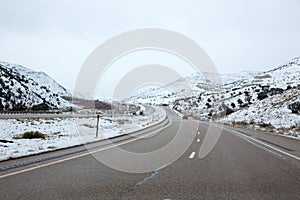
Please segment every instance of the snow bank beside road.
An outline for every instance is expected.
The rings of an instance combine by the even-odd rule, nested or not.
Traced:
[[[139,115],[135,116],[114,116],[110,118],[104,117],[100,119],[99,130],[99,134],[98,138],[95,138],[96,126],[97,121],[95,117],[65,118],[65,119],[60,118],[40,119],[12,119],[0,120],[0,129],[1,127],[0,142],[0,160],[4,160],[30,155],[78,145],[108,138],[137,131],[142,129],[162,122],[166,117],[166,112],[161,108],[153,106],[154,110],[150,115],[144,116]],[[15,139],[22,134],[28,131],[38,131],[46,135],[46,139]]]

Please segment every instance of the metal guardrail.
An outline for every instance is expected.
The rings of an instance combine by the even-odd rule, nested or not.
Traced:
[[[6,111],[4,112],[0,112],[0,119],[13,119],[24,118],[22,119],[31,118],[57,118],[69,118],[76,117],[74,118],[81,117],[97,117],[97,114],[93,113],[77,113],[71,112],[65,113],[67,112],[62,113],[54,112],[24,112],[10,111]],[[101,117],[105,117],[115,119],[127,117],[134,117],[139,115],[121,114],[100,114]],[[153,118],[157,117],[158,114],[154,112],[149,115],[143,115],[151,118]]]

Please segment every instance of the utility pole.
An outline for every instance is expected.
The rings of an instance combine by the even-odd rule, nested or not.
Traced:
[[[96,138],[98,138],[98,132],[99,122],[100,116],[101,115],[97,114],[97,120],[96,133]]]

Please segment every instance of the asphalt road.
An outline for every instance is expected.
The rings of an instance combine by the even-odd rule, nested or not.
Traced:
[[[192,120],[180,120],[173,113],[169,112],[171,123],[163,129],[135,137],[119,138],[109,143],[87,146],[88,152],[82,146],[57,152],[3,162],[0,163],[0,199],[300,199],[300,141],[269,134],[229,127],[224,127],[220,129],[219,125],[211,125],[203,122],[199,123]],[[149,170],[149,172],[141,173],[130,173],[110,168],[108,164],[116,168],[137,171]],[[120,151],[131,154],[126,158]],[[204,148],[207,144],[214,148]],[[186,148],[182,143],[190,144]],[[220,136],[214,133],[220,131]],[[206,132],[210,128],[211,132]]]

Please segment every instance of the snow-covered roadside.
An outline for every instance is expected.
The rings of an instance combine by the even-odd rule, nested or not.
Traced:
[[[97,121],[95,117],[69,118],[61,119],[63,118],[41,119],[12,119],[0,120],[0,126],[1,130],[0,137],[0,157],[0,161],[39,153],[78,145],[108,138],[137,131],[147,127],[152,126],[161,122],[166,118],[166,113],[162,108],[154,107],[154,112],[148,116],[143,116],[139,115],[135,116],[117,116],[110,118],[105,117],[100,118],[99,129],[99,134],[98,138],[95,137]],[[46,139],[16,139],[22,134],[28,131],[38,131],[46,135]]]
[[[289,104],[296,101],[299,101],[299,89],[292,89],[287,91],[286,91],[281,95],[275,95],[270,97],[251,105],[247,109],[243,109],[233,113],[221,119],[217,120],[218,122],[233,125],[241,126],[255,129],[265,131],[265,130],[289,137],[300,139],[300,115],[292,112],[288,107]]]

